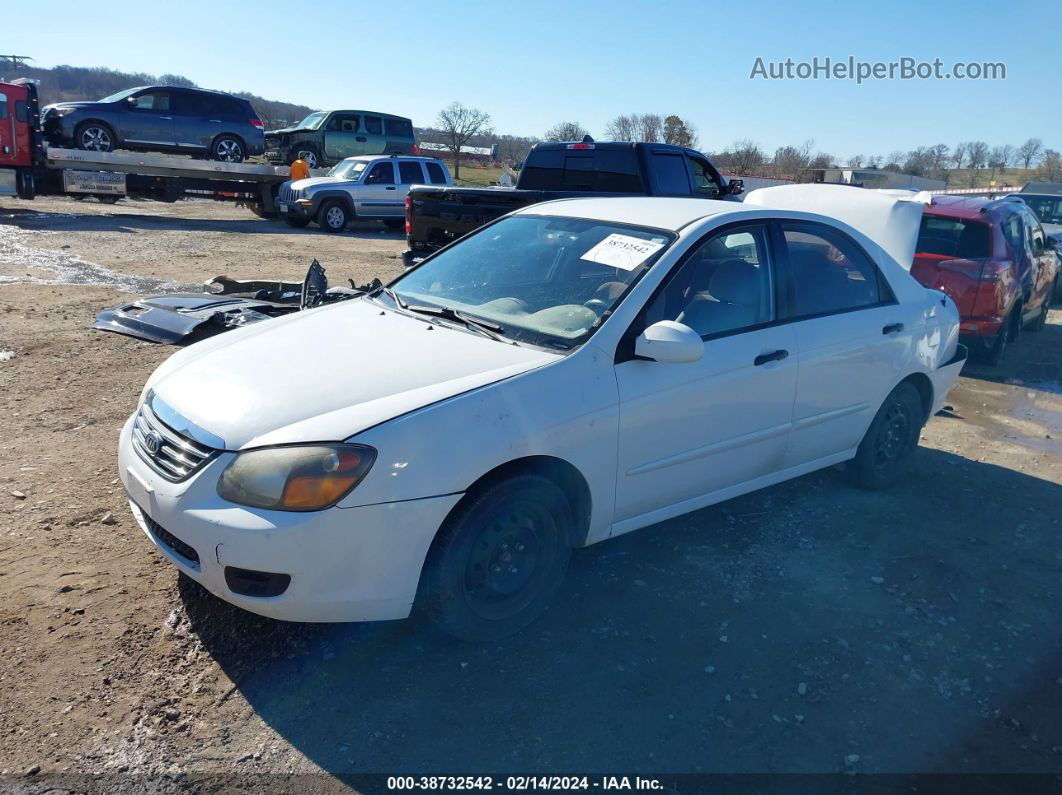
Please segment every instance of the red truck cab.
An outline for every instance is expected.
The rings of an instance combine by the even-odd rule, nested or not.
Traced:
[[[18,79],[12,83],[0,82],[0,187],[13,184],[13,190],[19,197],[29,199],[34,197],[34,171],[44,160],[44,151],[40,128],[39,102],[35,83]]]

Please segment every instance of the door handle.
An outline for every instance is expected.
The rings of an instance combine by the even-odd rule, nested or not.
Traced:
[[[393,191],[397,189],[393,186],[389,186],[385,189],[388,190]]]
[[[356,141],[360,142],[364,142],[367,140],[366,137],[362,136],[356,136]]]
[[[220,124],[221,122],[221,120],[215,119],[210,119],[209,122],[211,123],[215,123]]]
[[[160,116],[159,118],[163,120],[172,120],[172,116]]]
[[[789,354],[787,350],[777,350],[773,352],[759,355],[754,360],[754,366],[760,366],[773,361],[780,361],[786,359]]]
[[[898,333],[904,331],[904,323],[895,323],[884,326],[882,330],[882,334],[887,335],[894,333]]]

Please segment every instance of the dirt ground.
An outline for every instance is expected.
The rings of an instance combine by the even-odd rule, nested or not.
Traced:
[[[116,472],[116,437],[150,371],[174,349],[89,329],[97,310],[142,293],[202,282],[212,276],[300,278],[312,257],[323,262],[333,284],[398,273],[402,236],[368,224],[340,236],[290,228],[223,204],[2,200],[0,210],[0,772],[0,789],[32,788],[50,774],[102,774],[136,789],[149,779],[179,787],[211,775],[308,773],[316,788],[338,788],[351,773],[628,772],[1062,772],[1062,646],[1058,620],[1062,578],[1062,314],[1055,310],[1044,333],[1024,335],[996,372],[969,366],[949,401],[953,409],[927,425],[914,474],[893,490],[873,494],[853,488],[836,469],[808,476],[580,551],[555,607],[524,634],[499,646],[472,647],[442,638],[418,620],[371,625],[293,625],[266,620],[229,607],[184,579],[154,551],[130,517]]]

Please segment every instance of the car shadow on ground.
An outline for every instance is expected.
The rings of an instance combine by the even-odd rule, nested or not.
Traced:
[[[972,357],[961,373],[965,377],[1062,394],[1062,311],[1054,309],[1046,326],[1039,332],[1022,331],[1018,338],[1008,349],[1004,359],[999,365],[991,366],[980,362]]]
[[[255,216],[247,209],[247,219],[199,219],[167,214],[164,208],[155,213],[145,211],[123,212],[121,203],[110,213],[78,213],[78,204],[73,204],[69,213],[39,211],[21,208],[3,208],[0,212],[0,223],[6,222],[27,230],[135,233],[141,230],[153,230],[168,229],[185,232],[219,232],[247,234],[331,235],[313,224],[303,228],[295,228],[278,219],[264,219]],[[404,238],[403,230],[393,230],[376,221],[355,221],[341,234],[361,239],[398,240]],[[167,205],[155,205],[163,208]]]
[[[315,625],[278,623],[232,608],[183,577],[180,590],[192,628],[262,720],[313,762],[339,777],[363,773],[603,772],[1057,771],[1062,755],[1062,651],[1056,625],[1062,567],[1058,518],[1028,506],[1062,505],[1062,487],[1051,482],[931,449],[922,449],[911,476],[888,492],[859,491],[836,469],[817,473],[579,551],[554,607],[524,633],[499,645],[473,646],[443,638],[421,619],[366,625]]]

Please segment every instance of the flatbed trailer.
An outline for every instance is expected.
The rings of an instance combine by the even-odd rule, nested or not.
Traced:
[[[29,200],[38,195],[96,196],[104,201],[116,201],[125,195],[171,202],[188,196],[240,202],[261,217],[271,217],[276,214],[275,198],[282,183],[290,178],[289,167],[265,164],[237,163],[194,159],[188,156],[126,151],[98,152],[50,147],[43,141],[38,97],[34,81],[18,80],[11,83],[0,83],[0,195],[13,195]],[[323,175],[325,170],[315,170],[313,176]]]

